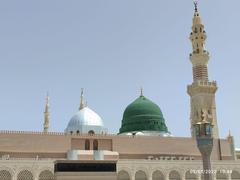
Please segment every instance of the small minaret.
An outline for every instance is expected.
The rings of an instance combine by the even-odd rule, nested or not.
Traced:
[[[49,101],[50,97],[49,99],[49,94],[47,94],[46,101],[45,109],[44,114],[44,119],[43,132],[46,133],[48,132],[49,128],[50,114],[49,107],[50,109]]]
[[[205,47],[205,42],[207,37],[198,9],[197,2],[194,2],[195,10],[193,20],[192,31],[189,38],[192,44],[192,52],[190,55],[190,60],[192,64],[193,78],[193,83],[187,87],[187,91],[191,98],[191,113],[190,117],[191,125],[191,133],[192,137],[195,137],[195,134],[193,125],[201,121],[201,115],[204,114],[209,122],[211,122],[213,126],[213,138],[219,138],[216,111],[215,98],[215,94],[217,90],[217,85],[215,81],[209,81],[208,73],[208,69],[209,53]]]
[[[84,102],[84,91],[82,87],[81,91],[81,95],[80,102],[79,110],[83,109],[85,107]]]
[[[234,138],[231,134],[230,130],[229,129],[229,134],[227,138],[228,141],[230,145],[231,153],[234,161],[235,159],[236,161],[236,158],[235,145]]]

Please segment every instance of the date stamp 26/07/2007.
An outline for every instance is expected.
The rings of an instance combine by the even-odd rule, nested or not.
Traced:
[[[224,174],[231,174],[232,172],[232,170],[228,169],[213,170],[202,170],[198,169],[198,170],[191,169],[190,172],[190,174],[215,174],[219,173]]]

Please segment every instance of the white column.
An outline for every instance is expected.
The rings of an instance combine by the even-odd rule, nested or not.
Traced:
[[[131,177],[131,180],[135,180],[135,174],[134,173]]]
[[[212,175],[213,180],[216,180],[216,175],[218,174],[214,173]]]
[[[182,180],[185,180],[185,172],[181,177]]]
[[[38,173],[34,173],[33,176],[34,174],[33,179],[34,180],[38,180]]]
[[[227,173],[227,179],[230,180],[231,180],[231,173]]]
[[[152,180],[152,174],[149,174],[149,176],[148,180]]]
[[[170,172],[166,173],[165,180],[169,180],[169,173]]]
[[[12,177],[12,180],[17,180],[17,173],[14,173]]]
[[[196,174],[198,175],[197,178],[199,180],[201,180],[201,174],[200,173]]]

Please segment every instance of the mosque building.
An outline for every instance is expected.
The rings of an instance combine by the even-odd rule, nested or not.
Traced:
[[[202,174],[198,171],[202,169],[202,158],[196,144],[195,133],[193,129],[193,125],[201,121],[202,115],[213,125],[213,149],[211,157],[213,173],[213,177],[217,180],[224,179],[229,180],[231,179],[240,180],[240,163],[239,158],[240,150],[235,148],[233,136],[231,134],[225,139],[220,138],[217,122],[215,98],[215,94],[217,90],[217,82],[209,80],[208,71],[209,52],[205,48],[205,43],[207,36],[198,10],[196,5],[193,20],[192,31],[190,34],[190,40],[192,44],[192,52],[190,56],[193,72],[193,83],[187,87],[187,91],[190,97],[191,111],[190,117],[191,129],[191,137],[174,137],[167,126],[167,122],[159,106],[144,95],[142,89],[139,96],[133,102],[128,105],[123,113],[121,126],[117,134],[108,134],[108,130],[104,125],[104,121],[100,116],[84,103],[84,95],[82,89],[80,106],[78,111],[70,120],[66,128],[63,132],[49,132],[50,115],[49,106],[49,96],[47,96],[44,114],[43,132],[8,131],[4,130],[0,131],[0,180],[76,180],[78,179],[87,180],[198,180],[203,179]]]

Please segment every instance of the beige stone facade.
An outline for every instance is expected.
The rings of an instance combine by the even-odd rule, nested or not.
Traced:
[[[170,137],[148,136],[138,136],[116,135],[86,135],[82,134],[78,135],[71,135],[63,133],[20,132],[1,131],[0,134],[0,155],[8,155],[14,158],[57,158],[61,159],[67,158],[67,152],[70,150],[85,150],[86,141],[90,141],[90,150],[93,150],[93,142],[97,141],[98,146],[97,149],[100,150],[110,151],[119,153],[119,159],[146,159],[150,156],[174,156],[178,157],[182,156],[189,157],[200,160],[201,156],[197,147],[195,139],[186,137]],[[212,156],[212,160],[220,160],[222,159],[229,160],[233,159],[230,145],[227,139],[220,139],[222,140],[215,139]]]
[[[135,180],[146,179],[144,180],[175,179],[183,180],[192,179],[201,179],[201,172],[195,171],[201,169],[202,165],[201,161],[197,160],[162,160],[158,159],[140,160],[129,160],[123,159],[118,161],[117,166],[117,180]],[[0,180],[24,180],[28,179],[39,180],[50,180],[54,179],[54,163],[55,159],[32,159],[28,158],[24,159],[17,159],[11,158],[7,160],[0,160]],[[213,161],[213,169],[216,173],[214,171],[214,179],[240,179],[240,161]],[[85,179],[82,177],[90,177],[89,179],[97,175],[98,174],[84,173],[80,173],[82,176],[77,179]],[[7,172],[8,172],[10,176],[5,173],[4,179],[2,173]],[[114,180],[114,172],[112,175]],[[24,176],[19,176],[22,174]]]
[[[2,131],[0,134],[0,153],[1,157],[0,164],[0,180],[24,180],[25,176],[30,177],[34,180],[50,180],[54,178],[54,162],[57,160],[63,160],[67,159],[67,153],[71,150],[76,149],[80,150],[78,160],[94,160],[93,145],[94,140],[98,140],[98,151],[105,151],[104,160],[117,160],[117,172],[118,180],[130,179],[131,180],[150,179],[158,180],[162,175],[162,179],[200,179],[200,174],[195,170],[201,170],[202,166],[200,154],[196,146],[195,140],[191,138],[167,137],[126,136],[110,135],[68,135],[63,133],[17,132]],[[216,140],[215,139],[212,156],[213,164],[213,170],[219,170],[215,177],[226,179],[231,179],[231,176],[240,178],[240,161],[234,160],[231,151],[231,147],[227,139]],[[91,150],[84,150],[86,140],[90,140]],[[91,177],[86,173],[79,173],[85,176],[90,179],[95,176]],[[221,170],[225,174],[219,174]],[[10,174],[11,179],[6,178]],[[115,178],[113,173],[111,177]],[[5,179],[1,177],[5,175]],[[59,178],[61,174],[58,173]]]

